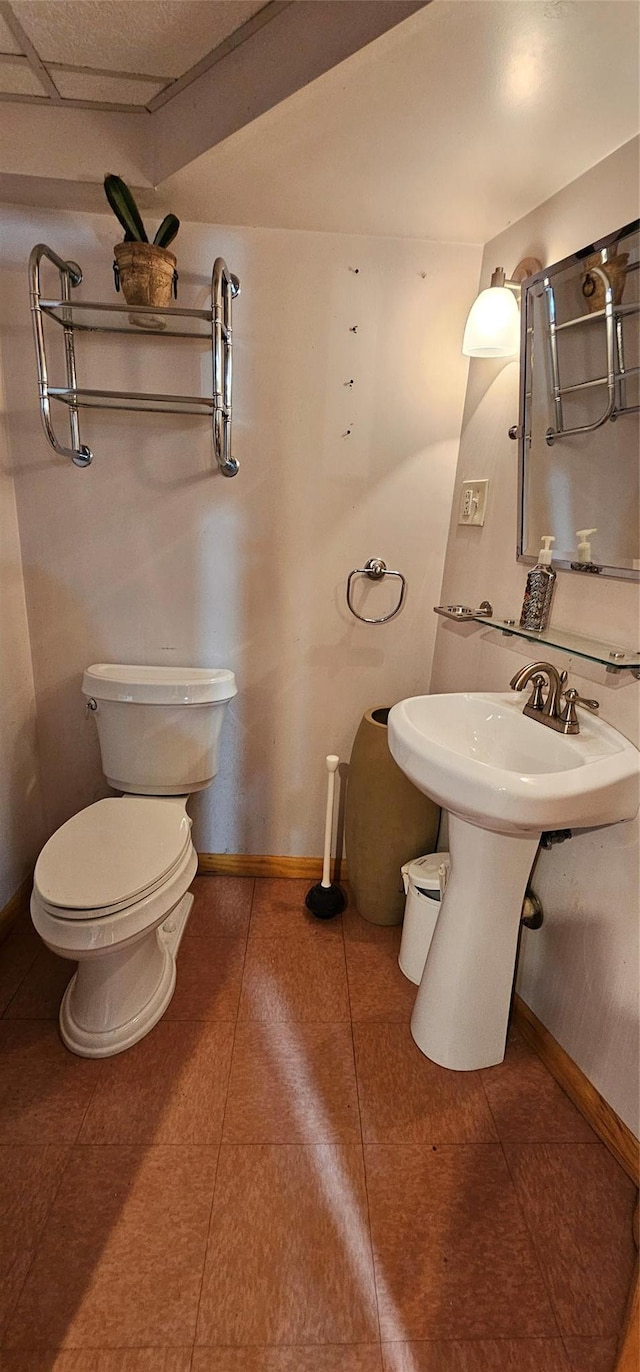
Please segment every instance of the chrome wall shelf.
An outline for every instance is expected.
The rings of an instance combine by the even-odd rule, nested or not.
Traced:
[[[464,617],[509,636],[513,636],[560,650],[604,666],[610,674],[628,671],[640,679],[640,648],[636,651],[603,641],[589,638],[555,626],[548,626],[545,630],[537,631],[520,628],[518,618],[501,618],[494,615],[488,617],[484,614],[475,613]]]
[[[45,244],[36,244],[29,258],[30,297],[34,334],[41,418],[47,439],[55,452],[82,467],[89,465],[93,457],[91,449],[81,442],[78,411],[84,408],[124,410],[207,416],[212,424],[214,451],[219,470],[228,477],[237,474],[238,464],[231,454],[232,371],[232,300],[239,294],[240,284],[221,257],[216,259],[213,270],[210,307],[202,310],[167,307],[143,307],[71,300],[71,290],[82,282],[82,271],[76,263],[63,260]],[[212,352],[212,394],[203,396],[170,395],[78,388],[75,353],[75,334],[84,332],[119,333],[141,337],[184,338],[208,342]],[[66,378],[66,386],[49,385],[44,323],[46,317],[63,329]],[[40,267],[44,257],[57,268],[60,279],[60,298],[46,299],[41,295]],[[69,448],[58,442],[51,416],[51,399],[67,406],[71,444]]]

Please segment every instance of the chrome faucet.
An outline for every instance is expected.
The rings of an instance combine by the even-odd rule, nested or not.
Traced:
[[[532,693],[523,711],[525,715],[563,734],[572,735],[579,733],[579,723],[575,708],[578,704],[594,712],[600,707],[598,701],[581,697],[575,688],[564,690],[567,679],[567,671],[558,672],[552,664],[540,661],[528,665],[515,674],[510,683],[511,690],[521,691],[529,684],[533,685]],[[547,689],[546,699],[544,693],[545,685]],[[562,705],[563,697],[566,703]]]

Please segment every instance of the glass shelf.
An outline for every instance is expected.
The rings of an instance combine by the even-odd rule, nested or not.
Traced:
[[[640,674],[640,649],[636,651],[613,644],[589,638],[555,626],[548,626],[545,630],[535,631],[519,627],[518,619],[511,620],[502,618],[472,615],[473,621],[486,627],[549,647],[555,648],[605,666],[611,672],[630,670]]]
[[[49,387],[48,393],[51,398],[59,401],[70,407],[110,409],[146,412],[151,411],[165,413],[212,415],[215,407],[214,399],[209,397],[135,393],[81,389],[73,389]]]
[[[81,331],[129,333],[191,338],[201,338],[211,343],[212,327],[212,310],[183,309],[176,306],[161,307],[139,306],[129,306],[125,302],[114,304],[53,300],[41,300],[40,307],[47,316],[63,327],[68,326]]]

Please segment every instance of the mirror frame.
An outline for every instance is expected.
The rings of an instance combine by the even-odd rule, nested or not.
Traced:
[[[531,565],[536,565],[537,557],[524,552],[525,530],[525,466],[526,462],[525,415],[527,380],[527,347],[531,294],[532,289],[545,279],[581,262],[585,257],[617,243],[621,238],[634,232],[640,232],[640,219],[636,219],[589,245],[527,278],[521,285],[521,327],[519,381],[519,414],[518,425],[509,429],[509,437],[518,441],[518,518],[516,560]],[[580,572],[572,565],[570,560],[553,556],[553,566],[557,569],[572,572],[577,575],[594,575],[630,581],[640,581],[640,569],[615,567],[603,563],[598,572]]]

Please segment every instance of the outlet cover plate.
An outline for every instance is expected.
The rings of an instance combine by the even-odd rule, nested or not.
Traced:
[[[458,523],[463,525],[484,526],[488,489],[488,479],[478,479],[476,480],[468,480],[462,483],[459,510]]]

